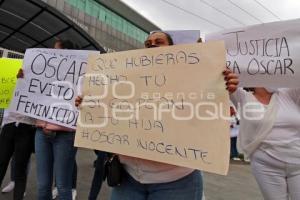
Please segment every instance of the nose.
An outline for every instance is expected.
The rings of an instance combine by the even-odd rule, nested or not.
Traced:
[[[147,48],[153,48],[158,47],[156,44],[152,44]]]
[[[149,42],[147,46],[149,47],[147,48],[153,48],[158,47],[158,46],[154,40],[149,40]]]

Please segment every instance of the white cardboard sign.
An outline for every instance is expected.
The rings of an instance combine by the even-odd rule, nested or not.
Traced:
[[[23,64],[24,78],[18,79],[14,98],[11,104],[11,109],[18,113],[38,119],[44,120],[56,124],[75,129],[78,116],[78,110],[74,105],[74,101],[80,90],[80,79],[85,73],[88,54],[92,51],[74,50],[48,49],[28,49],[26,51]]]
[[[217,40],[224,40],[227,51],[227,67],[239,75],[240,79],[240,86],[245,87],[270,87],[274,88],[281,87],[300,87],[300,19],[286,21],[269,23],[222,31],[223,32],[213,33],[206,35],[206,41]]]

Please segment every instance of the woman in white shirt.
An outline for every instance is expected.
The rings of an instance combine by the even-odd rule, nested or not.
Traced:
[[[251,158],[251,165],[252,171],[261,190],[263,195],[266,200],[286,200],[290,199],[295,200],[300,200],[300,120],[300,89],[282,89],[274,90],[262,88],[253,88],[249,92],[239,89],[231,95],[232,102],[241,109],[241,121],[239,137],[240,146],[244,153]]]

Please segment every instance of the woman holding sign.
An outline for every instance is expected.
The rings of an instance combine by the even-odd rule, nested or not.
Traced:
[[[37,166],[38,200],[52,200],[52,193],[51,191],[53,179],[53,171],[54,175],[59,199],[68,200],[72,200],[72,176],[74,168],[75,158],[76,153],[77,149],[73,146],[75,135],[75,130],[50,123],[45,121],[37,120],[36,126],[37,128],[35,139],[36,160]],[[67,40],[65,41],[58,41],[54,44],[56,49],[75,49],[75,45],[71,41]]]
[[[242,110],[240,132],[239,139],[241,148],[244,154],[250,158],[252,171],[261,190],[265,200],[286,200],[290,199],[295,200],[300,200],[300,125],[300,89],[280,89],[276,90],[264,88],[247,88],[248,92],[240,88],[230,96],[232,101],[236,106],[240,104]]]
[[[141,159],[127,156],[119,155],[120,161],[125,169],[122,175],[122,181],[120,186],[114,187],[112,192],[111,199],[114,200],[170,200],[201,200],[202,198],[203,187],[202,178],[200,171],[188,168]],[[163,32],[154,32],[150,34],[145,42],[145,48],[151,48],[173,45],[172,38],[167,34]],[[232,92],[236,89],[238,83],[237,76],[228,70],[227,69],[224,73],[228,90]],[[82,98],[77,97],[75,104],[78,106],[81,102]]]
[[[15,169],[14,174],[15,183],[14,192],[13,196],[14,200],[19,200],[23,199],[26,187],[27,177],[27,168],[30,157],[34,149],[34,145],[35,127],[32,125],[36,122],[34,119],[11,111],[6,109],[4,117],[3,126],[0,135],[0,187],[3,180],[12,155],[14,155],[15,163]]]

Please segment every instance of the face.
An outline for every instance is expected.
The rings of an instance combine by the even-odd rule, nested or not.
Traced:
[[[150,48],[157,47],[168,46],[170,45],[167,38],[166,34],[165,34],[161,32],[158,32],[154,33],[148,36],[147,40],[145,42],[145,44],[144,42],[146,48]]]
[[[54,47],[56,49],[62,49],[62,43],[60,41],[56,41],[58,42],[55,42]]]

